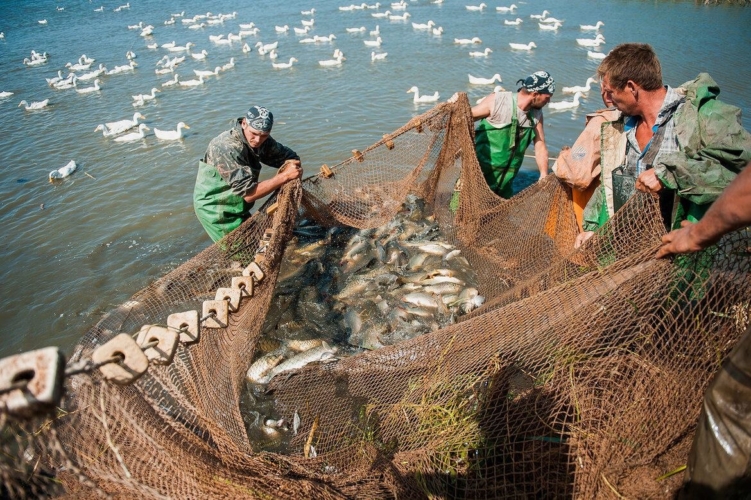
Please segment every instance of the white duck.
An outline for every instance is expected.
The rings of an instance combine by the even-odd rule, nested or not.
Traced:
[[[377,24],[375,29],[370,31],[369,34],[372,36],[379,36],[380,34],[380,28]]]
[[[349,33],[363,33],[367,30],[366,29],[363,25],[362,27],[356,28],[346,28],[346,32]]]
[[[489,78],[476,77],[468,73],[469,82],[470,84],[481,85],[491,85],[496,82],[502,82],[501,76],[500,74],[496,74]]]
[[[90,64],[96,61],[94,60],[96,59],[87,56],[86,54],[82,54],[79,58],[78,62],[82,64]]]
[[[560,23],[546,24],[542,23],[538,23],[539,29],[541,30],[556,31],[563,25]]]
[[[313,27],[314,23],[315,23],[314,19],[309,19],[311,20],[301,20],[301,24],[304,26],[308,26]]]
[[[484,3],[481,3],[481,4],[477,6],[471,5],[467,5],[465,6],[467,10],[472,11],[481,11],[488,6]]]
[[[172,52],[187,51],[192,47],[195,45],[191,42],[189,42],[184,46],[176,46],[169,48],[167,49]]]
[[[278,47],[278,41],[273,43],[265,44],[259,41],[255,45],[256,48],[261,48],[265,51],[267,52]]]
[[[42,101],[28,103],[26,100],[22,100],[17,107],[23,106],[27,111],[40,110],[46,108],[49,103],[49,99],[46,99]]]
[[[382,39],[379,35],[376,40],[364,40],[363,42],[365,46],[372,47],[380,47],[382,43]]]
[[[330,42],[337,38],[334,34],[331,34],[327,36],[317,36],[317,35],[313,37],[316,43],[317,42]]]
[[[49,178],[51,182],[54,179],[61,179],[67,177],[73,173],[77,168],[77,166],[74,160],[70,160],[66,165],[58,169],[54,170],[49,173]]]
[[[129,51],[126,52],[126,58],[130,60],[137,58],[137,56],[134,52],[129,50]]]
[[[391,15],[391,11],[389,10],[384,11],[386,12],[380,13],[371,13],[371,16],[375,18],[388,18],[389,15]]]
[[[517,18],[514,20],[504,20],[504,25],[514,26],[518,26],[522,24],[523,20],[521,18]]]
[[[73,76],[66,79],[53,84],[53,88],[59,90],[63,90],[70,89],[75,87],[78,79],[74,74]]]
[[[430,30],[434,25],[435,27],[435,22],[431,20],[430,20],[426,23],[417,23],[413,22],[411,23],[414,30]]]
[[[406,21],[412,15],[408,12],[403,13],[405,14],[399,15],[389,15],[388,19],[392,21]]]
[[[605,43],[605,39],[603,35],[599,33],[594,39],[576,39],[577,44],[581,46],[590,47],[596,47]]]
[[[239,26],[242,29],[252,29],[255,27],[255,23],[253,22],[249,23],[240,23]]]
[[[160,75],[168,74],[174,72],[174,67],[170,66],[171,67],[159,68],[155,69],[155,74]]]
[[[196,30],[204,28],[207,25],[204,23],[200,23],[196,24],[192,24],[187,28],[194,30]]]
[[[148,44],[147,43],[147,48],[153,50],[159,47],[158,46],[158,45],[155,41],[154,43]]]
[[[272,67],[276,69],[287,69],[292,67],[294,63],[294,62],[298,62],[297,58],[291,57],[287,63],[272,63]]]
[[[193,70],[194,74],[199,77],[202,76],[204,77],[217,76],[222,69],[221,66],[216,66],[214,70],[213,71],[203,70]]]
[[[79,81],[88,81],[96,78],[107,71],[103,64],[100,64],[98,69],[83,74],[77,77]]]
[[[510,6],[506,7],[504,6],[496,7],[496,11],[503,13],[513,13],[517,7],[517,5],[515,4],[511,4]]]
[[[143,139],[145,136],[145,131],[150,129],[143,123],[138,126],[138,132],[123,135],[113,138],[114,141],[123,143],[128,142],[132,142]]]
[[[334,55],[334,59],[324,60],[318,61],[320,66],[326,67],[341,66],[343,60],[347,60],[338,48]]]
[[[89,70],[92,64],[93,63],[81,64],[83,63],[78,63],[74,64],[69,62],[64,66],[67,68],[71,71],[85,71]]]
[[[151,36],[153,33],[154,28],[152,25],[148,25],[140,32],[140,36],[144,37]]]
[[[312,16],[315,14],[315,8],[312,8],[312,9],[305,11],[301,11],[301,15],[305,15]]]
[[[160,92],[160,90],[155,87],[151,89],[150,94],[147,94],[133,95],[132,98],[137,101],[139,100],[146,101],[154,100],[156,96],[156,92]]]
[[[137,65],[132,59],[128,65],[122,65],[113,67],[113,69],[106,72],[105,74],[109,76],[131,71],[133,71]]]
[[[529,42],[528,44],[514,43],[509,43],[509,45],[512,49],[517,50],[526,50],[528,51],[532,49],[537,47],[535,43],[533,42]]]
[[[174,47],[176,46],[176,42],[174,41],[166,43],[165,43],[161,45],[161,48],[169,49]],[[211,38],[211,37],[212,36],[208,37]]]
[[[289,31],[289,26],[287,25],[283,25],[285,26],[275,26],[275,32],[280,33],[285,33]]]
[[[599,28],[605,25],[605,23],[601,21],[596,21],[598,22],[594,25],[580,25],[580,30],[585,31],[595,31],[599,30]]]
[[[138,120],[146,117],[139,112],[135,112],[132,119],[125,119],[98,125],[95,130],[96,131],[102,130],[105,137],[118,135],[132,128],[135,128],[139,124]]]
[[[305,26],[302,28],[294,27],[293,29],[295,34],[298,35],[302,35],[306,34],[310,31],[311,27],[309,26]]]
[[[190,54],[193,59],[201,61],[201,60],[205,60],[208,54],[208,52],[204,49],[199,53],[192,53]]]
[[[492,49],[486,47],[483,52],[477,51],[470,51],[469,53],[470,57],[487,57],[491,52],[492,54]]]
[[[164,87],[168,87],[178,85],[179,81],[178,82],[179,75],[175,73],[172,80],[168,80],[162,83],[161,86]]]
[[[100,87],[99,86],[100,81],[98,78],[94,80],[94,85],[89,87],[79,88],[75,88],[76,92],[82,94],[91,93],[95,92],[100,91]]]
[[[530,18],[535,19],[541,20],[546,18],[550,11],[544,10],[542,14],[536,15],[538,14],[534,14],[530,15]]]
[[[572,101],[566,101],[552,102],[548,104],[549,108],[555,110],[559,110],[572,109],[578,107],[580,103],[579,99],[582,95],[582,92],[576,92]]]
[[[562,24],[563,22],[564,21],[553,17],[545,17],[547,18],[540,19],[539,22],[543,24]]]
[[[248,53],[251,52],[252,49],[251,48],[247,43],[245,43],[242,48],[242,52],[244,53]]]
[[[420,96],[419,91],[417,86],[412,86],[406,93],[414,93],[413,102],[416,103],[428,103],[437,102],[439,98],[439,94],[437,91],[432,95],[424,95]]]
[[[58,70],[57,76],[56,76],[52,78],[45,78],[49,86],[50,85],[51,86],[58,82],[63,80],[62,71],[63,70]],[[69,78],[73,78],[70,76],[69,74]]]
[[[587,53],[588,58],[591,58],[597,60],[601,60],[605,58],[606,54],[601,52],[597,52],[588,50]]]
[[[7,98],[15,94],[13,93],[15,92],[6,91],[0,91],[0,98]]]
[[[470,39],[465,39],[455,38],[454,41],[455,44],[465,45],[472,44],[478,44],[482,43],[482,40],[478,37],[474,37]]]
[[[597,80],[591,77],[588,77],[584,86],[580,86],[564,87],[561,89],[563,94],[573,94],[577,92],[585,93],[591,90],[591,84],[595,83],[596,85]]]
[[[229,62],[222,66],[222,71],[226,71],[235,67],[235,61],[234,57],[231,57]]]
[[[385,53],[378,53],[378,54],[373,51],[371,53],[371,61],[373,62],[379,60],[385,60],[388,54],[389,53],[383,52]]]
[[[204,76],[200,75],[198,79],[185,80],[181,81],[178,82],[179,85],[185,87],[194,87],[199,86],[204,84]]]
[[[177,127],[175,131],[170,130],[168,131],[155,128],[153,129],[156,137],[161,140],[170,140],[168,141],[178,140],[182,139],[182,129],[189,129],[190,127],[182,121],[177,124]]]
[[[443,34],[443,28],[439,26],[440,27],[434,28],[431,31],[433,35],[439,36]]]

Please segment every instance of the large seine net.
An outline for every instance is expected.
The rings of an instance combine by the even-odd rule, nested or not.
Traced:
[[[92,350],[120,332],[134,333],[144,324],[163,324],[170,313],[197,309],[251,262],[266,229],[274,229],[263,264],[266,276],[225,328],[203,328],[199,342],[180,345],[171,365],[154,366],[132,386],[108,384],[97,372],[68,378],[63,408],[37,429],[29,429],[45,464],[21,479],[45,471],[60,481],[71,498],[99,497],[103,493],[116,498],[617,498],[667,498],[680,486],[682,474],[669,474],[685,464],[706,385],[749,322],[749,232],[739,230],[701,254],[657,261],[652,259],[664,231],[655,202],[647,195],[636,195],[581,251],[572,250],[577,230],[568,190],[553,175],[506,201],[488,191],[473,151],[473,125],[464,93],[456,103],[439,105],[331,170],[281,190],[271,211],[270,202],[224,241],[212,246],[110,312],[81,339],[72,361],[89,356]],[[437,220],[443,238],[460,249],[475,271],[486,304],[449,326],[387,347],[308,366],[288,376],[274,378],[267,387],[279,415],[291,422],[296,411],[302,423],[285,454],[253,449],[239,405],[245,390],[245,372],[252,361],[292,230],[301,215],[327,227],[376,228],[392,220],[409,194],[423,198]],[[317,457],[305,458],[306,443],[315,445]],[[28,449],[19,463],[34,465]],[[461,186],[457,205],[451,203],[457,185]],[[20,454],[25,445],[8,448]],[[10,485],[19,478],[5,474]]]

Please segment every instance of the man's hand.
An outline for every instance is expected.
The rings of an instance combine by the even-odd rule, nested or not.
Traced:
[[[672,231],[662,237],[662,244],[654,258],[662,258],[674,254],[693,252],[698,251],[704,248],[697,240],[694,229],[694,223],[687,221],[681,221],[681,228]]]
[[[643,192],[655,194],[659,192],[663,187],[656,175],[654,169],[650,169],[641,173],[636,180],[635,185],[636,189]]]
[[[296,179],[301,178],[303,172],[300,160],[287,160],[279,169],[276,175],[282,176],[285,182]]]
[[[586,231],[577,235],[574,245],[574,249],[579,249],[582,245],[594,235],[594,231]]]
[[[546,171],[545,173],[541,172],[539,177],[538,182],[542,181],[546,176],[547,178],[548,173]]]

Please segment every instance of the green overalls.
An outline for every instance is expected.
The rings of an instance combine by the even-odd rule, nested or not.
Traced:
[[[502,127],[495,127],[485,119],[481,120],[476,131],[475,140],[475,146],[477,157],[486,181],[492,191],[503,198],[508,199],[513,196],[512,181],[517,174],[523,162],[525,151],[535,137],[534,122],[531,114],[527,113],[527,117],[533,126],[519,130],[517,116],[517,97],[514,93],[512,97],[512,118],[511,123]]]
[[[199,161],[199,167],[193,197],[195,212],[200,222],[211,238],[215,242],[238,227],[243,221],[249,217],[253,203],[246,202],[243,197],[233,193],[228,184],[222,178],[214,166],[208,164],[203,161]]]

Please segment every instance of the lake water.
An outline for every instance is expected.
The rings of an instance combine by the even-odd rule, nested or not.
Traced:
[[[490,92],[493,87],[469,85],[467,75],[487,77],[500,72],[505,88],[515,90],[515,81],[538,69],[548,70],[561,86],[583,85],[598,65],[574,39],[593,37],[578,26],[604,21],[605,52],[619,43],[633,41],[652,43],[661,59],[665,83],[677,86],[706,70],[722,87],[722,99],[743,109],[745,128],[751,129],[749,86],[751,79],[751,9],[734,6],[706,6],[688,1],[583,0],[519,2],[515,16],[497,13],[495,7],[511,4],[491,1],[483,12],[470,12],[464,6],[481,2],[448,0],[439,5],[423,0],[408,2],[406,22],[372,18],[373,10],[338,11],[345,1],[271,2],[130,0],[130,8],[114,12],[124,1],[1,1],[0,6],[0,90],[16,93],[0,102],[0,142],[3,155],[0,182],[0,223],[3,235],[0,247],[0,356],[50,345],[61,346],[68,354],[79,337],[107,311],[210,244],[191,207],[198,158],[203,156],[207,143],[253,103],[269,106],[276,118],[273,136],[299,153],[308,174],[346,159],[352,149],[363,149],[431,106],[414,104],[407,89],[416,84],[422,93],[439,92],[442,101],[457,91],[467,91],[472,102]],[[182,79],[192,78],[192,69],[212,69],[235,58],[236,66],[196,88],[165,87],[154,101],[135,109],[130,95],[148,92],[173,75],[156,76],[154,68],[166,49],[147,49],[147,44],[173,42],[182,45],[192,41],[194,53],[205,49],[209,56],[201,62],[189,58],[175,70]],[[126,51],[137,53],[135,73],[101,77],[101,92],[86,94],[49,88],[45,80],[84,54],[109,67],[126,64]],[[190,126],[181,142],[161,142],[150,131],[144,140],[120,145],[93,131],[97,124],[131,117],[136,110],[144,113],[149,128],[172,129],[182,120]],[[585,114],[602,107],[597,86],[575,111],[545,112],[546,137],[552,156],[575,139],[583,127]],[[237,33],[241,22],[258,25],[260,34],[245,38],[249,45],[279,41],[279,62],[294,57],[300,61],[288,70],[272,69],[269,57],[241,51],[242,42],[223,47],[209,41],[209,35]],[[163,25],[174,12],[190,17],[208,11],[214,14],[237,12],[235,19],[193,31],[177,19],[174,25]],[[315,25],[306,36],[335,34],[333,43],[301,44],[291,28],[301,26],[301,11],[315,7]],[[345,27],[373,29],[379,24],[386,60],[370,62],[369,34],[349,34]],[[529,16],[546,10],[565,22],[557,32],[541,31]],[[74,159],[80,169],[62,182],[50,184],[47,174]],[[442,37],[415,30],[410,23],[431,20],[445,29]],[[330,58],[337,47],[347,56],[341,68],[321,68],[316,61]],[[48,64],[30,68],[21,63],[33,51],[50,53]],[[37,101],[50,98],[47,110],[30,112],[18,107],[20,100]],[[141,23],[154,25],[153,37],[143,37],[126,26]],[[453,39],[480,37],[483,43],[471,47],[455,45]],[[537,44],[532,52],[511,51],[508,42]],[[488,58],[470,58],[469,50],[492,49]],[[505,26],[503,19],[523,18],[521,26]],[[288,34],[276,34],[274,25],[291,27]],[[534,170],[534,160],[528,159],[524,168]]]

